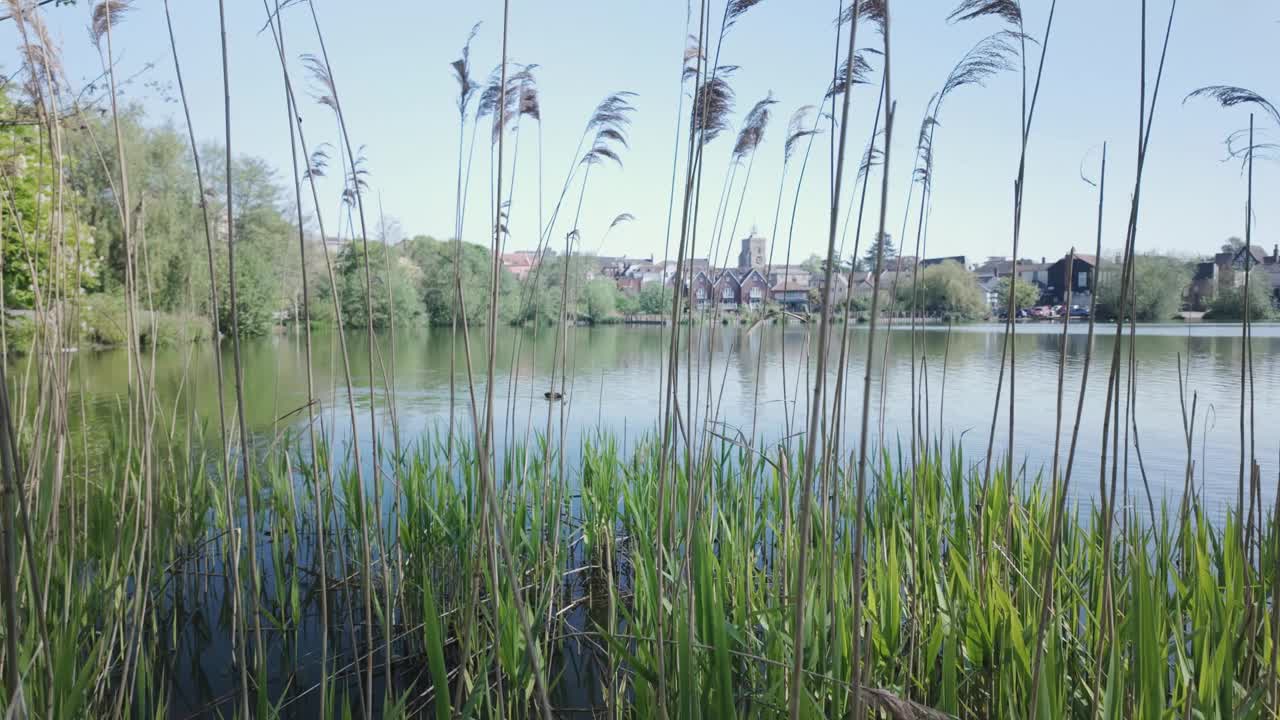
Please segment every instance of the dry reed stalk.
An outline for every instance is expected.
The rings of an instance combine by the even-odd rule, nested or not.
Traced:
[[[374,495],[381,499],[381,462],[374,390],[374,348],[372,286],[367,227],[364,208],[360,166],[350,135],[314,2],[308,0],[307,4],[312,20],[321,54],[319,61],[313,58],[310,63],[315,74],[322,82],[337,122],[343,148],[350,171],[350,187],[344,197],[354,197],[358,220],[363,262],[366,339],[370,349],[367,368],[370,380],[370,394],[369,419]],[[366,631],[372,644],[373,623],[372,606],[374,600],[369,576],[373,567],[370,543],[368,539],[369,517],[368,503],[362,501],[360,511],[364,567],[363,575]],[[372,713],[374,653],[370,653],[366,663],[364,696],[366,718]],[[379,530],[377,540],[380,556],[386,558],[384,538]],[[377,528],[381,529],[381,512],[374,517]],[[390,673],[390,651],[388,646],[385,658]],[[392,622],[389,611],[384,619],[388,623]]]
[[[544,720],[551,720],[552,711],[546,687],[539,647],[534,638],[521,593],[514,560],[505,535],[502,516],[497,503],[494,482],[488,475],[493,469],[493,423],[496,345],[497,299],[499,282],[502,221],[500,204],[494,218],[488,338],[487,376],[485,404],[485,429],[481,437],[481,455],[478,465],[482,495],[486,495],[493,521],[496,540],[486,535],[486,539],[497,545],[502,554],[512,592],[511,598],[517,613],[533,678],[536,694]],[[498,129],[497,186],[502,187],[505,111],[506,106],[510,0],[504,0],[503,7],[501,99],[497,116]],[[499,587],[496,572],[496,565],[492,565],[494,595]]]
[[[864,568],[863,560],[865,537],[868,446],[867,433],[868,429],[875,333],[879,308],[881,271],[883,266],[884,243],[879,240],[884,237],[886,223],[893,126],[896,109],[892,94],[891,76],[890,7],[889,0],[865,0],[854,6],[854,13],[865,13],[879,22],[883,41],[883,92],[886,106],[881,193],[872,295],[863,383],[863,405],[861,415],[857,473],[855,477],[855,498],[853,506],[856,517],[852,555],[854,568],[852,587],[853,596],[851,627],[861,628],[863,623],[862,585]],[[860,676],[862,657],[858,650],[859,637],[855,630],[850,677],[856,682]],[[852,720],[862,720],[862,699],[860,693],[853,693],[849,713]],[[871,652],[868,639],[867,654]]]
[[[306,371],[308,429],[310,444],[311,477],[313,485],[315,518],[318,540],[320,622],[321,626],[319,712],[323,717],[328,700],[329,645],[330,627],[328,596],[329,592],[325,502],[324,488],[330,484],[321,482],[319,458],[317,452],[318,441],[315,430],[317,401],[314,384],[310,294],[305,237],[302,194],[302,181],[298,168],[298,147],[295,121],[300,111],[295,107],[287,65],[282,59],[286,57],[283,22],[278,22],[282,0],[276,0],[274,10],[263,0],[263,5],[281,60],[282,77],[286,87],[285,102],[289,132],[294,190],[298,229],[298,244],[302,292],[302,321],[304,325],[304,360]],[[167,14],[169,0],[165,0]],[[175,50],[175,67],[177,62]]]
[[[1070,280],[1068,286],[1067,316],[1064,321],[1057,393],[1057,413],[1051,499],[1049,555],[1041,583],[1041,602],[1032,667],[1032,694],[1028,712],[1035,714],[1038,702],[1040,673],[1042,669],[1044,641],[1053,607],[1058,547],[1060,543],[1065,505],[1083,412],[1093,348],[1096,300],[1100,268],[1106,169],[1106,145],[1104,142],[1098,186],[1098,208],[1096,230],[1095,268],[1091,278],[1089,320],[1081,383],[1065,471],[1060,487],[1057,473],[1062,409],[1062,389],[1071,305],[1070,300]],[[1074,272],[1075,248],[1069,254],[1069,274]]]
[[[666,545],[668,502],[674,503],[674,492],[668,499],[668,486],[674,474],[674,419],[678,417],[678,356],[682,299],[692,291],[692,282],[685,287],[686,254],[688,250],[688,224],[697,150],[695,140],[697,136],[695,124],[691,121],[689,127],[680,231],[677,253],[677,264],[673,282],[671,317],[672,332],[667,355],[667,377],[665,385],[665,401],[659,460],[656,554],[655,558],[657,599],[655,610],[657,641],[655,652],[657,662],[658,688],[657,706],[659,717],[664,720],[668,717],[665,654]],[[700,0],[698,41],[697,46],[703,48],[707,30],[707,0]],[[696,56],[694,78],[701,77],[703,73],[704,57],[700,50]],[[692,477],[686,477],[687,482],[692,483]],[[674,518],[674,508],[669,515]]]
[[[321,243],[329,287],[335,315],[337,353],[342,363],[342,378],[345,384],[348,418],[351,425],[352,438],[350,447],[358,486],[364,488],[363,467],[361,457],[349,351],[344,330],[345,325],[335,273],[327,244]],[[285,91],[295,112],[295,122],[299,147],[303,156],[308,159],[308,170],[305,174],[311,193],[317,224],[321,237],[327,237],[316,179],[324,171],[320,164],[322,154],[319,148],[314,154],[309,150],[292,81],[285,81]],[[338,543],[340,571],[343,577],[348,577],[345,543]],[[282,46],[278,46],[278,54],[284,76],[288,79],[289,73]],[[356,647],[354,617],[348,624],[352,647]],[[347,603],[348,615],[354,612],[353,603]],[[360,698],[363,704],[366,697],[362,692]],[[370,608],[369,604],[365,603],[366,613]],[[366,536],[362,531],[362,541]]]
[[[264,669],[265,647],[262,641],[260,599],[260,578],[257,555],[257,530],[254,498],[255,492],[251,476],[251,457],[249,453],[248,432],[245,416],[243,367],[241,358],[237,288],[234,258],[235,252],[232,183],[233,179],[231,127],[231,99],[225,7],[225,0],[219,0],[219,18],[224,104],[224,121],[226,180],[226,213],[227,229],[229,301],[231,306],[233,345],[233,368],[235,383],[236,405],[245,498],[252,601],[249,606],[253,617],[253,635],[255,646],[255,665],[260,671]],[[247,693],[244,698],[247,705]]]
[[[813,106],[806,105],[801,107],[794,112],[789,122],[785,140],[782,170],[780,177],[770,239],[769,254],[763,275],[767,283],[772,272],[777,233],[781,210],[783,193],[793,151],[797,142],[806,137],[810,137],[818,132],[815,125],[815,130],[805,129],[805,120],[808,112],[814,110]],[[749,437],[752,444],[757,441],[756,432],[758,422],[759,398],[759,380],[755,384],[755,392],[752,413],[751,431]],[[762,373],[764,344],[762,339],[760,352],[758,353],[755,371],[757,379]],[[785,406],[785,371],[784,373],[784,408]],[[785,359],[785,339],[782,344]]]
[[[836,251],[839,205],[842,187],[854,66],[859,11],[850,15],[848,47],[836,166],[829,215],[827,258],[824,276],[824,294],[818,340],[818,355],[813,387],[813,398],[805,446],[799,526],[799,553],[795,582],[793,629],[793,662],[791,673],[789,712],[792,720],[799,719],[801,697],[804,693],[803,680],[805,583],[807,574],[813,487],[819,419],[825,410],[824,392],[830,331],[831,287],[834,268],[837,261]],[[841,27],[838,22],[837,45]]]
[[[1161,55],[1151,95],[1149,113],[1147,109],[1146,28],[1146,4],[1143,0],[1141,7],[1140,43],[1141,53],[1138,151],[1134,190],[1131,197],[1121,278],[1120,303],[1108,385],[1106,407],[1103,423],[1103,449],[1100,476],[1100,488],[1103,498],[1103,565],[1106,570],[1103,577],[1101,631],[1097,651],[1095,679],[1095,692],[1099,686],[1106,660],[1103,656],[1103,645],[1114,638],[1113,584],[1111,566],[1115,500],[1117,478],[1116,457],[1112,458],[1112,480],[1109,494],[1106,488],[1106,475],[1107,429],[1111,421],[1114,400],[1115,425],[1111,438],[1118,456],[1121,346],[1125,303],[1131,299],[1131,286],[1133,282],[1135,247],[1143,174],[1163,73],[1177,0],[1171,2]]]

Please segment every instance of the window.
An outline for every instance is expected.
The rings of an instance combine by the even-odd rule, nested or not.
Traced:
[[[722,300],[727,301],[731,301],[734,299],[734,295],[732,287],[726,284],[722,289],[721,294]]]
[[[1086,271],[1082,271],[1077,273],[1077,287],[1087,287],[1089,283],[1088,272]]]
[[[763,292],[759,286],[751,288],[749,295],[752,301],[758,301],[762,299]]]
[[[695,294],[697,299],[702,300],[706,299],[706,290],[703,288],[698,288]]]

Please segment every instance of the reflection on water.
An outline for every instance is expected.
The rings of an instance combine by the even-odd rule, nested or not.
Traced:
[[[1198,409],[1194,454],[1198,476],[1210,508],[1234,501],[1240,451],[1239,436],[1241,341],[1238,325],[1169,325],[1138,328],[1136,420],[1142,463],[1157,501],[1180,493],[1187,456],[1177,378],[1179,355]],[[757,327],[719,326],[703,332],[693,354],[695,422],[703,422],[709,386],[720,434],[750,434],[754,419],[758,438],[769,443],[786,435],[790,410],[792,433],[802,431],[810,393],[812,327],[794,324]],[[584,432],[600,427],[630,441],[656,426],[669,329],[652,326],[572,327],[567,358],[569,381],[564,404],[551,407],[551,426],[557,434],[563,408],[567,440],[573,448]],[[918,364],[928,384],[928,421],[962,446],[971,464],[984,455],[999,370],[1003,326],[929,327],[920,334]],[[447,331],[399,331],[394,356],[384,335],[373,357],[380,432],[390,432],[382,368],[394,369],[394,398],[403,438],[443,430],[450,413],[449,354],[452,344]],[[300,428],[306,419],[306,366],[301,340],[292,333],[243,343],[247,425],[261,437]],[[1050,464],[1053,450],[1060,325],[1020,325],[1017,336],[1015,457],[1026,461],[1031,473]],[[499,333],[495,403],[505,417],[498,429],[505,443],[514,426],[516,441],[546,429],[555,329],[503,329]],[[880,335],[873,353],[872,430],[893,445],[909,442],[911,391],[911,335],[899,326],[892,333],[883,388],[880,381],[885,335]],[[193,412],[214,428],[218,420],[212,355],[208,345],[158,351],[157,386],[167,412]],[[1105,388],[1116,329],[1099,326],[1071,491],[1078,500],[1096,494]],[[1274,470],[1280,443],[1267,422],[1280,408],[1280,326],[1255,326],[1253,347],[1258,459],[1265,477]],[[118,411],[126,386],[126,356],[120,351],[78,353],[72,382],[82,389],[90,427],[98,414]],[[351,437],[336,336],[317,334],[314,339],[314,378],[324,409],[324,431],[340,442]],[[1086,351],[1085,325],[1073,325],[1067,344],[1063,453],[1068,442]],[[851,331],[847,414],[854,419],[860,410],[867,332],[860,326]],[[348,337],[358,407],[367,409],[370,396],[370,350],[363,332]],[[464,433],[472,433],[465,354],[457,347],[458,422]],[[482,400],[483,347],[473,333],[472,364],[477,374],[477,396]],[[1138,457],[1131,453],[1131,497],[1139,495]],[[1003,408],[996,453],[1008,445]],[[361,442],[369,442],[367,416],[356,425]]]

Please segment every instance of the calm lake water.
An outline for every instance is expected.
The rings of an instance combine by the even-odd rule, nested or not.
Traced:
[[[1156,502],[1182,492],[1186,452],[1177,380],[1179,355],[1197,401],[1195,449],[1198,482],[1209,506],[1219,509],[1234,502],[1238,472],[1242,342],[1238,325],[1189,324],[1139,327],[1136,416],[1143,464]],[[793,413],[792,434],[804,430],[814,349],[811,327],[794,324],[756,327],[716,326],[712,337],[704,333],[694,352],[695,392],[704,395],[709,381],[719,402],[717,433],[749,436],[754,419],[758,440],[771,443],[787,435],[787,412]],[[630,442],[656,427],[668,329],[655,326],[572,327],[569,334],[565,440],[574,448],[581,437],[600,428]],[[927,328],[918,343],[927,368],[930,425],[962,446],[968,464],[979,463],[985,451],[1000,363],[1003,326],[976,325]],[[374,398],[380,433],[391,433],[382,366],[394,374],[395,407],[405,442],[445,429],[449,415],[449,333],[435,329],[398,332],[393,358],[388,336],[380,336],[374,353],[375,381],[370,383],[370,349],[364,332],[350,333],[349,344],[356,401],[365,412]],[[301,340],[293,332],[243,343],[247,424],[260,440],[305,429],[306,367]],[[1018,326],[1015,458],[1032,474],[1050,465],[1054,443],[1055,401],[1061,325]],[[512,426],[519,440],[546,427],[555,329],[499,330],[495,404],[507,418],[497,423],[505,441]],[[899,325],[892,333],[883,388],[880,381],[884,335],[877,336],[872,387],[872,434],[893,445],[910,443],[911,357],[909,333]],[[1265,478],[1276,477],[1280,438],[1272,419],[1280,415],[1280,325],[1258,325],[1254,330],[1257,456]],[[1071,494],[1086,502],[1096,494],[1105,385],[1114,339],[1114,326],[1098,327]],[[212,353],[209,345],[161,350],[156,359],[159,389],[169,408],[180,395],[214,428],[217,422]],[[127,365],[123,351],[81,352],[74,357],[90,421],[123,405]],[[350,440],[338,343],[333,335],[314,336],[314,382],[323,406],[324,432],[338,444]],[[1063,449],[1065,457],[1085,359],[1087,326],[1078,323],[1068,336]],[[851,330],[846,443],[856,440],[867,336],[864,326]],[[458,346],[458,423],[471,434],[464,356]],[[1136,453],[1130,455],[1130,500],[1145,509]],[[472,332],[473,362],[478,381],[484,373],[484,332]],[[1004,409],[996,438],[997,456],[1008,446]],[[356,423],[360,443],[370,443],[367,413]],[[561,406],[554,404],[553,425],[558,431]],[[229,369],[230,345],[222,349]]]

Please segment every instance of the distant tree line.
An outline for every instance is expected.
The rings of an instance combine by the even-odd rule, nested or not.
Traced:
[[[316,325],[336,325],[335,296],[344,326],[451,325],[457,318],[475,326],[487,322],[493,257],[486,246],[419,235],[394,244],[382,236],[369,238],[367,254],[361,239],[325,245],[305,226],[310,302],[304,305],[297,210],[292,189],[262,158],[239,156],[232,158],[232,216],[227,226],[225,153],[215,144],[201,148],[218,305],[211,307],[204,212],[186,135],[173,125],[148,126],[139,106],[126,108],[119,119],[129,179],[129,197],[120,197],[118,155],[101,151],[101,143],[116,132],[107,118],[87,119],[79,131],[68,134],[62,199],[65,209],[55,230],[42,207],[54,193],[56,179],[33,125],[7,125],[0,160],[7,177],[0,296],[7,311],[33,308],[39,292],[77,304],[88,341],[105,344],[125,343],[123,291],[129,252],[139,253],[136,297],[154,322],[140,323],[138,343],[209,337],[213,316],[225,334],[232,328],[226,238],[230,231],[236,245],[238,331],[247,336],[266,334],[273,326],[306,318]],[[598,276],[592,257],[548,256],[522,281],[500,266],[497,318],[504,323],[553,323],[563,314],[574,319],[608,323],[633,314],[668,313],[672,290],[653,283],[634,294],[621,292],[612,278]],[[900,279],[895,297],[884,297],[884,309],[966,321],[983,319],[992,312],[973,274],[957,263],[942,263]],[[1134,306],[1138,321],[1169,320],[1182,306],[1195,264],[1166,256],[1142,255],[1135,262]],[[1121,305],[1118,274],[1102,272],[1097,283],[1098,317],[1111,320]],[[1211,317],[1234,321],[1243,315],[1244,289],[1224,288],[1211,300]],[[878,250],[888,259],[898,253],[887,236],[833,270],[841,274],[873,267]],[[1273,318],[1269,278],[1259,271],[1250,282],[1251,316],[1256,319]],[[1014,288],[1020,308],[1039,302],[1036,287],[1018,280]],[[126,247],[120,207],[130,210],[132,247]],[[825,271],[825,261],[813,256],[801,264],[818,277]],[[864,311],[870,298],[855,292],[847,301]],[[0,92],[0,114],[15,110],[9,95]],[[1001,307],[1008,299],[1008,280],[998,289]]]

